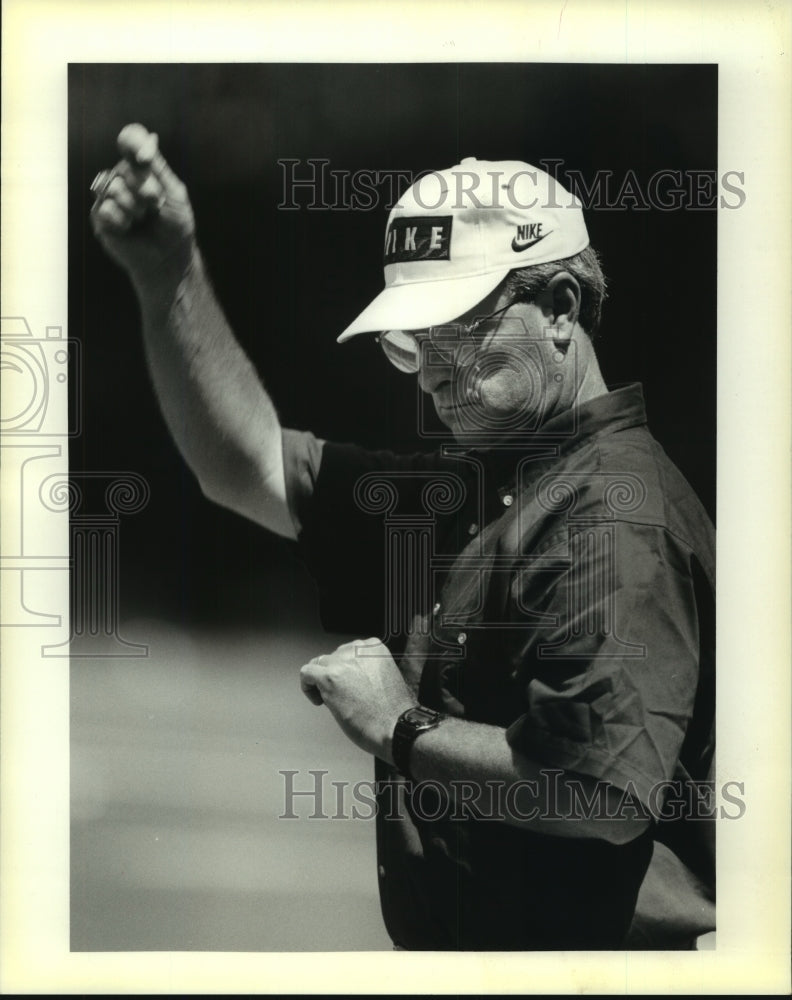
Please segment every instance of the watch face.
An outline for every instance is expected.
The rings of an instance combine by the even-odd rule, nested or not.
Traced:
[[[429,725],[434,725],[439,719],[438,713],[418,706],[411,709],[404,713],[403,717],[404,721],[412,725],[422,726]]]

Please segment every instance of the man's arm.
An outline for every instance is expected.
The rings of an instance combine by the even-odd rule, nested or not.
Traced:
[[[497,809],[504,822],[548,835],[600,839],[616,844],[627,843],[645,831],[651,820],[640,808],[622,808],[623,792],[583,774],[545,768],[509,746],[505,729],[449,717],[436,728],[421,734],[411,749],[411,769],[416,780],[438,782],[459,806],[461,796],[465,805],[487,817]],[[344,644],[331,654],[317,657],[301,669],[301,687],[313,704],[326,704],[347,737],[362,749],[392,764],[392,734],[400,714],[416,702],[386,647],[374,638]],[[605,798],[593,809],[581,809],[582,798],[595,803],[600,792]],[[494,786],[502,797],[496,807],[491,797]]]
[[[296,537],[286,500],[280,424],[273,405],[257,373],[233,335],[212,290],[196,240],[193,214],[186,189],[169,167],[158,148],[157,137],[139,125],[128,125],[119,133],[118,146],[122,156],[91,212],[93,231],[109,255],[128,272],[140,303],[146,354],[157,396],[169,430],[207,497],[288,538]]]
[[[507,823],[552,836],[601,839],[613,844],[624,844],[638,836],[649,826],[650,818],[645,808],[626,799],[624,793],[614,786],[581,773],[545,767],[510,746],[504,728],[448,717],[436,728],[422,733],[411,748],[410,769],[416,781],[434,781],[442,784],[452,801],[464,801],[484,816],[502,817]],[[389,737],[383,744],[380,755],[391,755]]]

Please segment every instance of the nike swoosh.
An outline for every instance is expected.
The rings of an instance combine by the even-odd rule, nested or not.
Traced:
[[[516,237],[513,238],[511,245],[512,250],[516,252],[521,252],[533,246],[551,234],[552,233],[547,233],[532,240],[524,241],[518,241]]]

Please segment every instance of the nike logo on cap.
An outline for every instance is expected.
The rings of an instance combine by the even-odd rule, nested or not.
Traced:
[[[542,233],[543,223],[535,223],[519,226],[517,228],[517,235],[512,239],[511,247],[514,252],[521,252],[535,245],[552,233]]]

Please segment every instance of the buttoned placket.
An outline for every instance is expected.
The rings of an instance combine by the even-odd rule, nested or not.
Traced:
[[[509,509],[513,507],[517,492],[516,481],[512,478],[496,488],[490,487],[485,494],[484,509],[479,511],[482,523],[477,520],[471,520],[467,528],[467,533],[471,541],[467,545],[471,544],[474,537],[484,541],[484,529],[489,527],[495,522]],[[448,626],[443,625],[441,612],[447,613],[449,602],[448,582],[453,573],[449,572],[441,587],[440,599],[435,602],[432,608],[432,616],[435,621],[435,634],[445,635],[445,641],[465,649],[469,641],[468,630],[457,627],[458,631],[448,631]],[[483,548],[479,550],[482,558],[486,558]],[[466,545],[461,550],[465,551]]]

